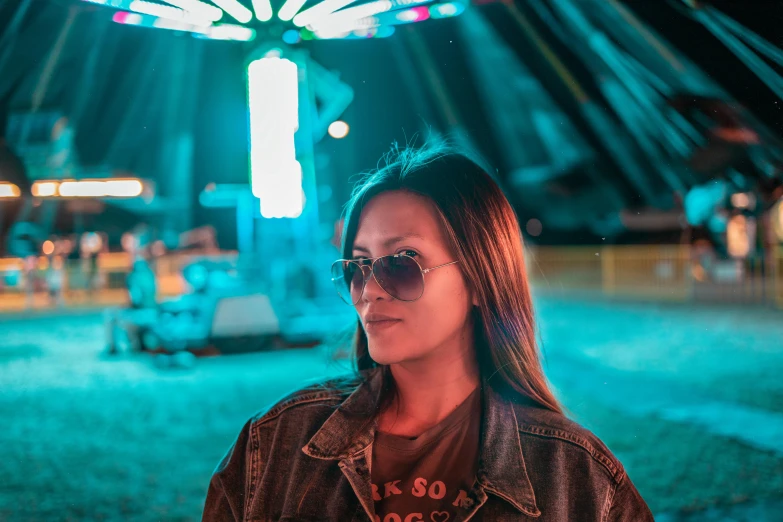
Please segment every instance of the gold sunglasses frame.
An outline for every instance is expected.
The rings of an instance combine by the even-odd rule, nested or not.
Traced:
[[[355,302],[349,303],[343,298],[339,291],[337,293],[345,303],[354,306],[360,301],[366,288],[367,283],[371,277],[375,280],[379,287],[388,295],[394,299],[404,302],[415,302],[423,296],[425,286],[424,275],[439,268],[459,263],[459,260],[446,263],[437,266],[424,269],[414,257],[402,253],[391,255],[381,256],[374,258],[366,258],[361,261],[372,261],[368,264],[360,264],[356,259],[338,259],[332,263],[332,269],[336,263],[354,263],[361,269],[363,282],[361,291],[358,298]],[[375,262],[382,258],[394,258],[405,257],[411,259],[418,267],[422,276],[422,292],[416,299],[410,300],[403,300],[390,294],[378,280],[374,273]],[[370,275],[366,276],[365,267],[370,269]],[[331,277],[333,285],[335,281],[335,277]]]

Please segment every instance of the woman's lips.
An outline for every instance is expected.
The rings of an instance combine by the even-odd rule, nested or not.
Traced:
[[[375,333],[387,330],[393,327],[403,321],[399,320],[381,320],[377,321],[370,321],[365,324],[365,330],[369,333]]]

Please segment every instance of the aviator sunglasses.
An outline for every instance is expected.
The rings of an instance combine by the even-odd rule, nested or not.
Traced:
[[[460,262],[455,261],[429,268],[423,269],[414,258],[403,253],[370,259],[352,260],[341,259],[334,262],[331,268],[332,280],[339,296],[349,305],[356,305],[361,298],[367,282],[372,276],[381,288],[389,295],[397,300],[409,302],[418,300],[423,294],[424,288],[424,274],[439,268],[451,265]]]

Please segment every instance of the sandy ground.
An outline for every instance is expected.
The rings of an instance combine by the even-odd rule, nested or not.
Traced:
[[[1,460],[0,521],[105,520],[109,521],[198,520],[211,471],[248,417],[307,380],[345,372],[345,364],[335,363],[323,349],[280,351],[200,360],[192,370],[160,370],[148,356],[104,357],[101,315],[84,312],[70,316],[0,317],[0,416],[5,422],[0,434]],[[777,432],[755,435],[776,426],[783,413],[783,315],[772,310],[619,303],[540,296],[537,300],[548,373],[566,406],[578,420],[597,433],[616,453],[660,521],[673,521],[783,520],[783,453],[775,444]],[[752,410],[756,424],[727,431],[726,421]],[[722,407],[706,416],[700,405],[709,401]],[[652,398],[649,390],[661,390],[666,400]],[[676,414],[670,405],[686,396]]]

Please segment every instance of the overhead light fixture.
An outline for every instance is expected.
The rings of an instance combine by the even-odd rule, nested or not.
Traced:
[[[108,197],[127,198],[140,196],[144,191],[144,185],[140,179],[131,178],[129,179],[103,179],[81,180],[43,181],[36,181],[32,187],[32,196],[37,197],[72,197],[76,198],[87,197]]]
[[[419,22],[432,18],[445,18],[457,16],[466,9],[469,0],[454,0],[440,3],[427,0],[322,0],[305,9],[308,0],[285,0],[277,11],[276,16],[280,21],[292,23],[296,28],[284,28],[278,33],[284,42],[292,46],[303,40],[322,39],[362,39],[387,37],[393,34],[395,25]],[[223,24],[223,28],[216,29],[214,23],[222,19],[225,12],[242,24],[254,24],[254,17],[258,22],[267,23],[275,16],[276,5],[269,0],[208,0],[81,0],[90,3],[127,11],[116,13],[112,19],[117,23],[142,27],[159,28],[191,33],[194,37],[219,40],[251,41],[256,37],[256,30],[250,26],[243,31],[225,28],[231,24]]]
[[[0,198],[4,198],[6,199],[13,198],[17,198],[21,196],[21,192],[18,186],[12,183],[6,182],[0,182]]]
[[[38,181],[33,183],[31,191],[34,197],[54,197],[58,195],[59,182],[53,181]]]

